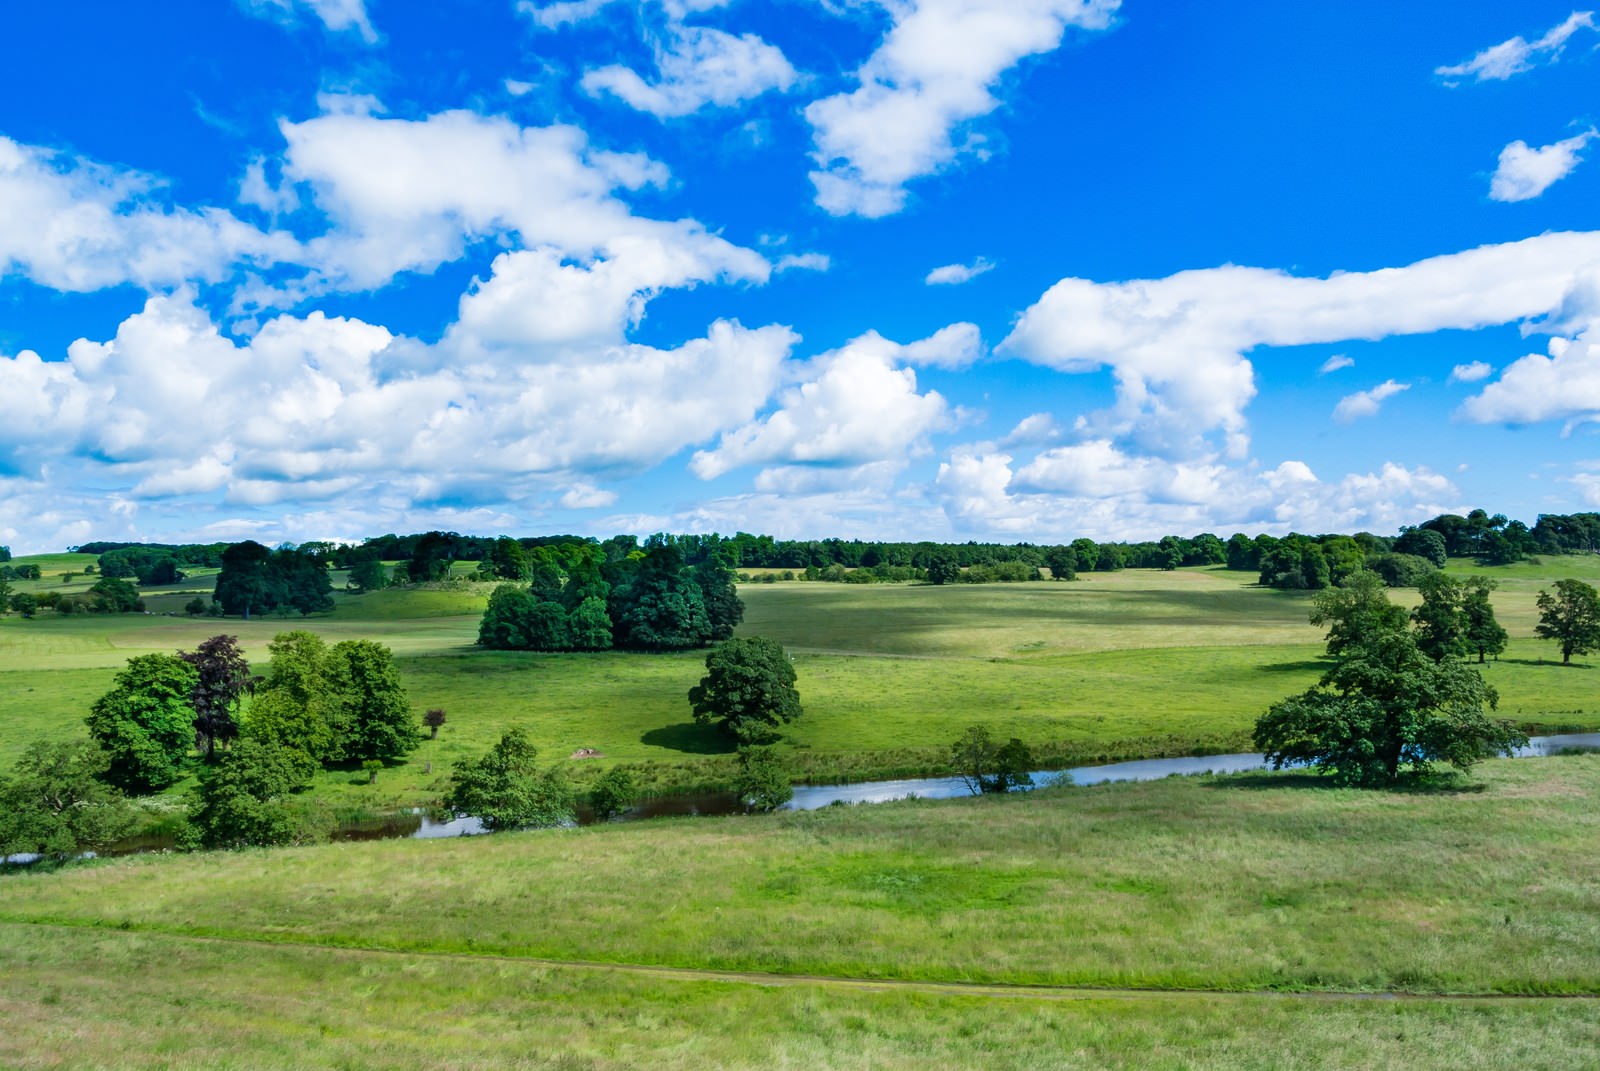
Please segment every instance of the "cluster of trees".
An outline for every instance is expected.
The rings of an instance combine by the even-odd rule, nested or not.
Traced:
[[[332,588],[326,558],[311,550],[286,546],[272,551],[256,541],[245,541],[227,546],[220,555],[220,571],[217,577],[213,598],[225,613],[249,619],[252,613],[261,614],[276,611],[296,611],[303,615],[333,610]]]
[[[1412,616],[1389,602],[1380,578],[1365,572],[1352,575],[1341,587],[1319,594],[1313,605],[1311,623],[1328,626],[1327,650],[1336,661],[1313,688],[1275,704],[1255,723],[1254,741],[1275,768],[1299,764],[1321,769],[1347,785],[1390,784],[1405,775],[1427,775],[1439,761],[1464,770],[1483,758],[1509,753],[1526,742],[1526,736],[1509,722],[1490,718],[1499,696],[1462,657],[1466,645],[1445,638],[1457,624],[1444,620],[1465,600],[1465,592],[1438,585],[1424,593],[1424,602]]]
[[[154,586],[178,583],[186,576],[180,567],[180,560],[170,548],[150,546],[131,546],[101,553],[97,561],[99,572],[103,577],[123,579],[135,578],[141,586]]]
[[[0,565],[0,579],[7,580],[29,580],[36,581],[41,579],[42,575],[40,566],[30,563],[14,565]]]
[[[111,689],[95,701],[87,718],[88,739],[66,744],[34,744],[8,778],[0,779],[0,804],[10,813],[0,816],[0,855],[28,851],[60,856],[98,848],[125,835],[131,822],[128,797],[160,791],[178,782],[196,760],[202,763],[197,785],[189,794],[185,843],[198,847],[231,847],[322,838],[328,820],[294,800],[319,767],[366,767],[398,761],[422,740],[388,647],[363,639],[330,645],[307,631],[279,634],[269,646],[271,659],[264,677],[254,676],[234,636],[215,635],[191,651],[135,656],[116,676]],[[442,710],[428,724],[443,724]]]
[[[203,544],[176,544],[99,541],[68,548],[71,552],[103,556],[110,553],[132,550],[150,553],[160,553],[170,557],[182,566],[215,568],[220,565],[221,554],[230,544],[226,542]]]
[[[529,587],[506,583],[494,590],[480,625],[478,643],[493,649],[540,650],[596,650],[614,647],[638,650],[671,650],[697,647],[729,638],[743,615],[743,604],[736,594],[735,573],[716,558],[689,567],[675,548],[662,544],[618,560],[605,560],[597,553],[576,555],[564,574],[554,562],[542,562]]]

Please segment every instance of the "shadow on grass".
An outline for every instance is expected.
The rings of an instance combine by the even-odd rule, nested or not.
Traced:
[[[1358,786],[1341,785],[1330,776],[1300,769],[1277,772],[1271,771],[1253,771],[1208,779],[1200,783],[1206,790],[1274,790],[1278,789],[1331,790]],[[1424,775],[1408,775],[1389,785],[1369,787],[1367,791],[1417,795],[1468,795],[1482,793],[1487,786],[1456,771],[1447,771]]]
[[[1269,664],[1258,667],[1259,672],[1274,673],[1308,673],[1316,671],[1324,671],[1333,664],[1331,659],[1313,659]]]
[[[641,735],[641,742],[648,745],[676,750],[687,754],[708,755],[731,754],[736,750],[733,744],[717,727],[694,722],[665,726],[650,730]]]
[[[1575,670],[1592,670],[1594,666],[1588,663],[1562,663],[1554,659],[1505,658],[1492,660],[1500,663]],[[1480,665],[1475,660],[1471,664],[1475,666]]]

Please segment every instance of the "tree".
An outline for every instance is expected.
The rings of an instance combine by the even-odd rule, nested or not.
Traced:
[[[558,768],[540,774],[536,765],[538,751],[519,727],[505,731],[500,741],[479,759],[463,761],[454,771],[444,806],[457,816],[476,816],[490,832],[532,826],[553,826],[574,821],[574,794]]]
[[[1342,586],[1321,590],[1313,599],[1309,622],[1318,626],[1327,625],[1327,653],[1336,657],[1378,635],[1405,629],[1407,618],[1405,610],[1389,602],[1381,579],[1371,572],[1362,571],[1349,576]]]
[[[437,739],[439,730],[446,722],[447,718],[445,710],[441,708],[429,708],[423,716],[423,722],[430,730],[430,739]]]
[[[599,821],[608,821],[630,809],[638,796],[638,790],[632,775],[626,767],[614,767],[599,778],[589,795],[590,805]]]
[[[959,582],[961,575],[961,568],[954,554],[948,550],[942,548],[930,558],[927,567],[927,579],[930,584],[941,585]]]
[[[0,777],[0,857],[29,852],[58,859],[102,849],[130,834],[138,819],[122,793],[103,782],[111,761],[106,752],[90,740],[31,743],[13,767],[10,777]]]
[[[774,737],[776,727],[802,715],[793,664],[778,641],[760,637],[729,639],[713,648],[704,660],[708,672],[688,694],[696,721],[714,722],[740,743],[759,742]]]
[[[950,760],[959,777],[973,794],[1006,792],[1015,787],[1024,787],[1033,785],[1030,771],[1033,764],[1032,752],[1017,738],[1012,738],[1004,745],[997,745],[985,726],[970,725],[951,746]]]
[[[275,603],[270,588],[266,565],[271,553],[264,545],[250,539],[229,546],[221,555],[221,568],[214,587],[213,598],[229,614],[237,614],[248,620],[253,610],[265,612]]]
[[[346,589],[358,593],[381,589],[388,585],[388,572],[380,560],[374,556],[355,559],[351,562],[346,581]]]
[[[204,600],[201,597],[197,596],[187,602],[184,607],[184,612],[190,616],[199,616],[205,613],[207,608]]]
[[[320,764],[337,759],[342,742],[331,712],[326,679],[327,645],[314,633],[299,630],[279,634],[268,644],[270,659],[264,680],[259,684],[242,727],[243,735],[262,743],[272,743],[296,754],[308,777]]]
[[[572,610],[567,623],[571,646],[577,650],[608,650],[613,645],[613,627],[604,597],[591,596],[586,598]]]
[[[716,556],[712,556],[692,569],[693,579],[700,588],[708,625],[705,639],[712,641],[723,641],[732,637],[735,627],[743,621],[744,604],[737,594],[735,572]]]
[[[182,764],[194,741],[194,709],[189,702],[198,677],[195,669],[175,655],[153,654],[130,658],[125,669],[117,674],[112,690],[95,701],[87,721],[91,735],[109,755],[107,781],[133,793],[157,791],[176,782],[182,776]]]
[[[456,542],[459,537],[452,533],[431,531],[419,537],[413,547],[411,556],[406,565],[408,577],[413,582],[435,581],[447,579],[456,556]]]
[[[1055,546],[1046,551],[1043,564],[1050,570],[1052,580],[1068,581],[1076,579],[1077,563],[1076,555],[1071,546]]]
[[[1410,612],[1418,646],[1422,652],[1437,661],[1464,655],[1467,649],[1465,633],[1466,622],[1462,604],[1465,592],[1462,583],[1437,570],[1418,581],[1421,603]]]
[[[309,784],[309,776],[299,755],[272,742],[246,739],[225,753],[216,764],[205,768],[189,798],[189,820],[192,838],[205,848],[233,848],[301,843],[324,839],[324,828],[297,812],[290,798]]]
[[[346,761],[397,761],[420,743],[420,734],[388,646],[369,640],[347,640],[332,645],[324,665],[331,721],[340,735],[336,755]]]
[[[1560,646],[1563,664],[1569,664],[1573,654],[1584,654],[1600,646],[1600,590],[1573,578],[1555,581],[1555,594],[1541,590],[1536,601],[1541,617],[1534,630],[1540,638],[1556,641]]]
[[[780,759],[772,748],[763,746],[741,746],[738,751],[734,790],[742,805],[749,810],[757,812],[768,812],[779,809],[793,798],[793,787]]]
[[[1497,586],[1495,581],[1481,577],[1467,578],[1462,603],[1465,644],[1468,650],[1477,652],[1480,665],[1485,662],[1486,655],[1499,655],[1507,646],[1508,634],[1497,620],[1488,594]]]
[[[1437,568],[1444,568],[1447,561],[1447,547],[1445,537],[1435,530],[1424,528],[1405,529],[1394,543],[1392,549],[1395,553],[1419,556],[1428,560]]]
[[[124,580],[109,578],[101,578],[89,590],[90,609],[94,612],[111,613],[125,613],[142,611],[144,606],[136,587]]]
[[[30,619],[34,617],[38,608],[38,600],[35,595],[25,592],[12,595],[9,601],[9,606],[12,611],[18,613],[25,619]]]
[[[1496,707],[1498,695],[1474,669],[1457,660],[1433,661],[1419,649],[1411,633],[1388,629],[1344,650],[1339,661],[1312,689],[1274,704],[1255,724],[1254,741],[1275,768],[1306,764],[1331,774],[1338,783],[1369,786],[1393,783],[1407,770],[1425,775],[1438,760],[1464,770],[1480,759],[1510,752],[1526,743],[1526,736],[1508,722],[1493,720],[1484,711]]]
[[[245,694],[252,688],[254,679],[235,636],[219,635],[205,640],[192,652],[179,652],[177,656],[195,668],[198,678],[189,699],[196,715],[193,723],[197,749],[203,749],[209,762],[214,756],[216,743],[230,744],[239,735],[238,710]]]

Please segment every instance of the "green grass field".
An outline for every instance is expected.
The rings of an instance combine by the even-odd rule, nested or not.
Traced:
[[[1047,760],[1061,763],[1245,748],[1253,721],[1272,701],[1310,685],[1320,673],[1321,635],[1305,621],[1309,596],[1255,588],[1248,574],[1201,569],[1087,574],[1081,582],[956,586],[790,583],[745,585],[746,633],[774,636],[793,652],[807,714],[785,733],[796,775],[821,780],[910,774],[938,767],[945,743],[974,721],[1022,738]],[[330,639],[373,638],[393,648],[415,709],[443,707],[450,718],[438,737],[370,786],[346,773],[326,774],[316,791],[351,806],[378,809],[427,803],[438,796],[442,777],[457,760],[484,752],[510,724],[523,725],[548,760],[593,747],[605,755],[582,770],[619,762],[657,763],[661,783],[696,783],[695,764],[729,750],[722,738],[692,721],[685,695],[703,671],[701,653],[556,655],[481,651],[472,644],[490,585],[460,582],[433,588],[398,588],[357,596],[340,594],[330,615],[253,620],[189,618],[181,614],[0,618],[0,764],[9,764],[31,739],[75,735],[90,704],[132,654],[190,647],[221,630],[240,637],[253,661],[264,663],[267,642],[281,630],[306,627]],[[1550,645],[1533,639],[1536,592],[1560,576],[1600,579],[1600,557],[1565,557],[1488,571],[1502,583],[1494,601],[1514,640],[1504,658],[1483,668],[1501,695],[1501,713],[1539,730],[1600,727],[1600,700],[1591,665],[1561,668]],[[150,594],[151,606],[180,605],[205,585],[188,582]],[[51,556],[46,571],[82,568],[84,556]]]
[[[1424,793],[1337,790],[1294,775],[1253,775],[1053,790],[1007,799],[920,801],[755,818],[671,820],[443,842],[396,841],[265,852],[124,859],[5,877],[0,907],[1,1065],[30,1067],[905,1066],[933,1059],[954,1067],[1558,1068],[1586,1066],[1600,1037],[1600,1000],[1463,1002],[1465,995],[1600,994],[1600,756],[1495,761],[1453,787]],[[992,991],[990,984],[1206,991],[1213,994]],[[1413,993],[1426,999],[1394,1003],[1273,993]],[[778,972],[796,985],[741,973]]]

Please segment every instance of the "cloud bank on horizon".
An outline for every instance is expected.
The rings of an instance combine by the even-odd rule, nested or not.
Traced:
[[[1593,14],[1549,5],[1461,4],[1446,31],[1420,13],[1388,14],[1394,33],[1365,34],[1362,7],[1284,16],[1157,11],[1131,0],[883,0],[772,4],[749,0],[503,0],[462,17],[360,0],[240,0],[182,20],[117,10],[100,26],[44,9],[0,15],[1,39],[69,41],[98,79],[43,103],[19,90],[49,81],[48,49],[12,50],[0,122],[0,542],[29,553],[100,539],[349,538],[438,527],[488,534],[743,529],[793,538],[1112,539],[1207,531],[1391,531],[1440,512],[1482,505],[1520,517],[1600,508],[1600,235],[1582,102],[1595,83]],[[191,59],[223,50],[240,60],[223,72]],[[1350,87],[1330,111],[1328,85]]]

